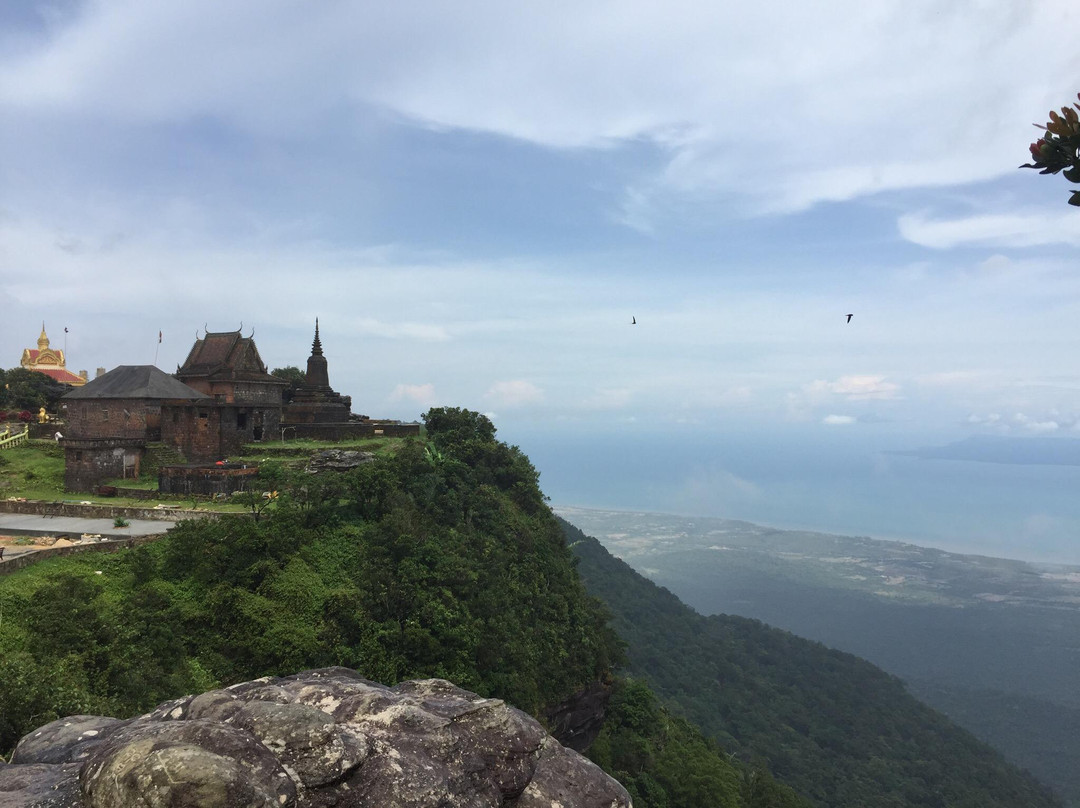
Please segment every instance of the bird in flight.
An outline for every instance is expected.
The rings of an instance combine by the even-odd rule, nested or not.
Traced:
[[[851,320],[853,316],[854,315],[850,313],[846,315],[846,322],[850,323]]]
[[[636,316],[632,316],[632,323],[630,324],[636,324]]]

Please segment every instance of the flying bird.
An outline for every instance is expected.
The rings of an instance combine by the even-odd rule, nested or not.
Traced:
[[[853,316],[854,315],[850,313],[846,315],[846,322],[850,323],[851,320]]]
[[[636,324],[636,316],[632,316],[632,323],[630,324]]]

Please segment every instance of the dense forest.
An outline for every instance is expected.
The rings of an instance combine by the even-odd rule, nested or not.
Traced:
[[[518,449],[497,441],[489,419],[463,410],[433,410],[426,416],[427,441],[410,441],[349,473],[312,475],[268,468],[263,483],[278,493],[258,516],[185,522],[156,543],[112,555],[87,553],[42,562],[0,580],[0,751],[7,754],[21,735],[57,717],[73,714],[135,715],[169,698],[242,680],[331,665],[353,667],[370,679],[390,683],[413,677],[443,677],[482,695],[498,696],[538,716],[589,683],[601,681],[613,691],[604,728],[593,746],[592,757],[626,784],[639,808],[799,808],[806,804],[761,767],[743,767],[684,719],[669,715],[645,684],[616,677],[624,651],[600,603],[585,592],[558,523],[539,489],[537,472]]]
[[[765,760],[775,776],[821,806],[1046,806],[1059,804],[1047,789],[960,728],[912,697],[901,681],[860,659],[749,619],[723,615],[703,617],[608,553],[600,543],[563,521],[568,540],[579,559],[579,571],[590,592],[600,597],[611,610],[615,627],[628,646],[628,671],[645,679],[659,695],[720,744],[743,759]]]

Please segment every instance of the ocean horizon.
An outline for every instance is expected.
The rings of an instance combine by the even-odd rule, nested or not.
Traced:
[[[962,433],[919,434],[897,430],[877,430],[871,435],[838,434],[839,429],[786,426],[721,434],[695,429],[595,431],[586,429],[542,430],[500,429],[500,437],[521,447],[540,471],[542,488],[554,505],[736,519],[767,526],[902,541],[957,552],[1056,564],[1080,564],[1080,466],[1023,464],[925,458],[902,454],[930,446],[942,446],[965,437]]]

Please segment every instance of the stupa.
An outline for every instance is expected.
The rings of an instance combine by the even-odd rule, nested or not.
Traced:
[[[351,397],[342,395],[333,390],[329,382],[327,361],[324,355],[320,339],[318,319],[316,319],[315,332],[311,354],[307,361],[307,366],[304,383],[294,391],[291,402],[283,408],[282,426],[304,424],[344,424],[350,420],[351,406]]]

